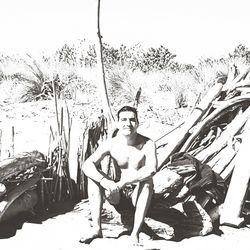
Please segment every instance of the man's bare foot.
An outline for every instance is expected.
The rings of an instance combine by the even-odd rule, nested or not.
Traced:
[[[131,234],[129,238],[129,240],[133,247],[134,246],[141,246],[140,242],[139,241],[139,235],[133,235]]]
[[[99,238],[103,238],[102,232],[98,231],[99,232],[92,232],[94,231],[91,232],[85,236],[80,239],[79,241],[80,243],[89,244],[95,239]]]

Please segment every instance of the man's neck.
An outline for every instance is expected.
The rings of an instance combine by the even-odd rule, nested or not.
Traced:
[[[118,134],[120,141],[121,139],[121,143],[123,143],[129,146],[132,146],[136,144],[137,134],[138,133],[134,133],[134,134],[126,136],[126,135],[119,134],[119,136]]]

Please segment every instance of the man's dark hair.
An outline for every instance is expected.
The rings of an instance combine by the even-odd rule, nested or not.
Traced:
[[[138,116],[136,108],[129,106],[123,106],[117,113],[118,121],[120,117],[120,113],[123,112],[129,111],[134,113],[137,120],[138,122]]]

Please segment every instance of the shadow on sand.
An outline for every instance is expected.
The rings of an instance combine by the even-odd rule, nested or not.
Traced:
[[[52,205],[50,207],[49,211],[42,211],[39,207],[35,208],[35,213],[30,211],[21,213],[18,215],[7,220],[2,222],[0,225],[0,239],[10,238],[16,235],[17,231],[18,230],[22,229],[24,223],[28,223],[41,224],[48,219],[58,215],[64,214],[68,212],[72,211],[75,205],[75,202],[71,201],[66,201],[62,202],[59,202]]]

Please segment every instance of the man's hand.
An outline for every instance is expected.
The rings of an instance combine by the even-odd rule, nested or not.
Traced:
[[[116,183],[119,189],[122,189],[124,187],[128,184],[128,181],[124,178],[123,178],[118,182]]]
[[[118,203],[120,199],[119,190],[120,190],[118,184],[113,181],[106,178],[104,178],[100,181],[100,185],[105,189],[105,194],[106,198],[109,202],[111,204],[116,204]]]
[[[100,185],[105,189],[107,194],[110,195],[113,193],[119,192],[120,189],[118,185],[113,181],[106,178],[104,178],[100,181]]]

